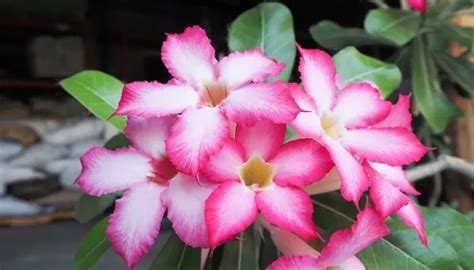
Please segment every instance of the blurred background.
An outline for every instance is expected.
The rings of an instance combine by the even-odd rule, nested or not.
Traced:
[[[77,244],[94,222],[82,224],[75,220],[75,207],[81,194],[74,182],[81,169],[79,157],[92,146],[101,145],[117,131],[91,115],[59,86],[58,81],[85,69],[95,69],[111,74],[123,81],[148,80],[167,81],[170,77],[161,61],[160,50],[166,33],[182,32],[186,26],[197,24],[205,28],[218,53],[228,53],[226,38],[229,24],[242,12],[256,5],[261,1],[231,0],[197,1],[187,0],[164,1],[148,0],[67,0],[0,0],[0,266],[0,270],[21,269],[70,269]],[[365,15],[374,6],[371,2],[362,0],[332,0],[318,6],[300,1],[281,1],[291,9],[294,20],[296,40],[305,47],[319,47],[308,31],[309,27],[319,20],[328,19],[345,26],[362,27]],[[417,187],[424,195],[419,199],[421,204],[441,205],[447,204],[465,213],[471,213],[473,206],[473,182],[453,172],[447,172],[417,183]],[[472,101],[458,96],[454,102],[465,111],[464,116],[451,124],[446,133],[438,136],[446,150],[470,162],[474,162],[474,106]],[[124,265],[119,257],[110,251],[94,269],[123,269]],[[384,58],[391,53],[390,49],[365,47],[360,50]],[[155,252],[152,251],[138,267],[148,265]],[[395,6],[400,1],[385,1]],[[442,85],[449,90],[454,85]],[[405,81],[400,88],[409,87]],[[166,232],[159,237],[166,238]],[[158,241],[157,249],[162,241]]]

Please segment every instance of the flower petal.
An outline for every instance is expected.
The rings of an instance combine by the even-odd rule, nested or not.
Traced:
[[[341,143],[350,151],[359,155],[362,157],[374,162],[385,163],[392,166],[396,166],[405,165],[415,161],[419,161],[427,151],[427,147],[423,146],[413,133],[404,128],[372,128],[370,129],[363,129],[349,130],[344,133],[341,139]]]
[[[383,100],[378,89],[374,88],[370,83],[354,83],[343,89],[336,99],[336,103],[333,110],[335,113],[345,121],[347,128],[360,127],[366,127],[380,121],[386,117],[390,111],[391,107],[391,103]]]
[[[380,122],[379,122],[374,126],[381,127],[401,127],[405,128],[410,129],[411,125],[412,117],[410,111],[410,95],[399,95],[399,99],[395,105],[392,105],[391,110],[387,117]]]
[[[210,180],[218,182],[231,181],[240,181],[239,173],[240,167],[245,161],[244,160],[245,152],[241,145],[234,140],[226,139],[224,144],[220,151],[209,158],[209,161],[202,166],[200,172],[206,177]]]
[[[364,265],[362,263],[356,256],[353,256],[351,257],[343,262],[344,263],[339,264],[337,268],[339,270],[364,270],[366,269]]]
[[[281,256],[265,269],[268,270],[308,270],[312,269],[315,270],[321,270],[323,269],[316,268],[316,260],[314,257],[308,256]]]
[[[261,82],[266,80],[270,76],[276,76],[282,71],[285,66],[283,63],[280,64],[264,55],[260,49],[256,48],[241,52],[237,51],[230,54],[220,60],[218,66],[219,80],[224,83],[232,89],[234,89],[244,84],[251,82]]]
[[[381,214],[383,218],[385,218],[390,215],[399,210],[403,206],[407,204],[409,200],[397,187],[393,186],[390,182],[385,180],[382,175],[378,174],[374,169],[369,175],[370,183],[370,195],[374,203],[376,211]]]
[[[198,26],[192,26],[185,29],[183,33],[179,34],[168,34],[166,40],[163,44],[161,54],[163,62],[174,78],[188,82],[194,86],[200,88],[206,83],[214,81],[216,77],[216,70],[217,61],[215,58],[215,51],[211,44],[210,40],[203,29]]]
[[[368,178],[361,165],[339,142],[323,136],[325,145],[330,155],[341,178],[341,193],[344,198],[349,201],[353,201],[357,206],[359,201],[359,200],[365,190],[367,190],[369,183]]]
[[[207,160],[209,156],[217,152],[221,147],[225,138],[228,136],[228,122],[222,114],[215,108],[204,107],[200,109],[189,108],[182,114],[178,116],[178,119],[172,128],[171,134],[166,143],[166,149],[170,159],[177,169],[187,174],[196,176],[201,165]]]
[[[320,124],[320,117],[314,112],[300,112],[297,116],[295,120],[291,122],[292,128],[300,135],[314,138],[318,138],[324,133]]]
[[[357,220],[350,229],[340,230],[332,234],[327,244],[323,249],[317,260],[317,266],[324,269],[325,267],[338,266],[380,238],[390,233],[389,230],[385,224],[383,219],[367,204],[365,210],[361,212],[357,215]]]
[[[283,255],[300,255],[311,256],[315,257],[319,256],[319,252],[313,248],[304,240],[295,234],[287,230],[284,230],[274,226],[270,225],[270,233],[272,240],[274,244]]]
[[[134,82],[125,85],[117,110],[114,114],[119,115],[134,115],[148,117],[157,117],[180,113],[188,107],[193,107],[197,105],[200,99],[199,94],[189,85],[172,83],[162,84],[155,81],[153,82]]]
[[[305,92],[303,88],[301,88],[298,84],[294,83],[287,83],[288,87],[290,88],[290,92],[295,101],[300,108],[301,110],[310,112],[311,111],[316,111],[317,109],[315,101]]]
[[[370,168],[377,171],[377,173],[381,174],[385,180],[390,182],[390,183],[398,188],[403,192],[415,195],[421,195],[412,185],[405,172],[401,166],[395,167],[387,165],[382,163],[368,162],[370,164]]]
[[[249,84],[231,92],[229,96],[221,103],[221,109],[228,118],[240,124],[252,124],[259,120],[268,119],[275,123],[286,123],[293,120],[299,112],[299,108],[293,99],[287,85],[281,82],[274,82],[270,83],[261,83]]]
[[[239,182],[229,181],[221,184],[214,190],[205,203],[205,220],[208,231],[208,236],[210,244],[213,249],[226,241],[233,240],[235,235],[244,230],[251,225],[257,216],[258,210],[255,201],[255,193],[243,185]]]
[[[272,159],[267,162],[271,163],[275,168],[275,174],[273,179],[279,186],[291,186],[304,187],[320,180],[329,172],[334,165],[326,149],[317,142],[312,139],[300,139],[285,143]]]
[[[339,190],[341,187],[341,182],[340,177],[337,172],[336,168],[334,168],[320,181],[305,187],[304,189],[309,195],[313,195],[330,192],[332,191]]]
[[[403,221],[407,226],[414,229],[417,233],[423,245],[428,246],[427,240],[424,229],[424,221],[422,217],[421,213],[417,208],[415,204],[411,201],[409,201],[408,204],[403,207],[399,209],[397,213]]]
[[[269,160],[280,148],[284,141],[286,129],[285,124],[275,124],[269,121],[258,121],[253,126],[237,125],[235,137],[237,142],[245,149],[245,160],[246,160],[255,155],[259,156],[264,160]]]
[[[123,148],[112,151],[101,147],[93,147],[81,157],[82,169],[81,175],[76,179],[77,183],[82,189],[86,193],[93,196],[100,196],[117,191],[120,191],[128,188],[134,184],[148,181],[148,177],[153,176],[153,168],[148,157],[131,148]]]
[[[330,110],[334,103],[336,92],[336,84],[335,79],[336,71],[335,66],[330,55],[323,51],[314,49],[304,49],[298,46],[299,51],[301,55],[300,59],[299,70],[305,91],[309,94],[316,103],[319,111],[321,113],[326,110]]]
[[[320,237],[312,220],[313,206],[309,195],[299,188],[293,187],[281,187],[275,184],[267,189],[258,192],[256,199],[256,203],[263,216],[270,222],[283,229],[288,230],[297,234],[306,240],[316,237]]]
[[[136,264],[151,248],[158,234],[165,209],[161,203],[161,195],[164,188],[153,183],[149,182],[147,183],[140,183],[135,185],[125,192],[124,196],[116,201],[116,206],[114,211],[109,220],[109,224],[106,233],[114,250],[126,261],[129,269],[133,269]]]
[[[173,116],[155,117],[145,118],[133,116],[129,116],[127,120],[127,125],[125,129],[125,134],[135,148],[155,159],[159,159],[166,155],[165,148],[165,141],[168,137],[170,133],[172,124],[173,125],[177,117]]]
[[[209,245],[207,237],[207,232],[204,219],[204,207],[205,201],[209,196],[215,187],[213,184],[202,181],[199,183],[192,177],[179,173],[169,181],[169,187],[165,193],[163,201],[167,208],[167,216],[170,220],[177,235],[188,245],[195,247],[207,248]]]

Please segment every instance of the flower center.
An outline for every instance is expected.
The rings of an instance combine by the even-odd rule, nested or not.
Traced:
[[[240,172],[240,178],[243,184],[244,184],[248,187],[253,190],[258,190],[266,188],[272,184],[272,179],[274,174],[274,170],[273,166],[267,163],[258,157],[251,157],[247,162],[242,165]]]
[[[152,159],[154,160],[151,161],[153,168],[153,176],[149,177],[150,181],[154,182],[158,184],[167,185],[169,180],[176,176],[178,172],[168,158],[163,158],[159,160]]]
[[[326,135],[333,139],[335,139],[341,135],[345,130],[345,125],[343,121],[333,113],[331,112],[323,112],[320,118],[320,123],[321,127]]]
[[[211,107],[215,107],[216,106],[228,96],[228,90],[226,86],[226,85],[219,83],[211,83],[204,86],[203,97],[204,105]]]

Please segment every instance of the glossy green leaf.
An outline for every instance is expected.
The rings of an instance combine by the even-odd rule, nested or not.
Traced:
[[[173,232],[167,241],[153,261],[149,269],[150,270],[198,270],[200,269],[200,265],[201,249],[188,246],[180,240],[178,236]]]
[[[77,270],[88,270],[92,268],[97,262],[110,248],[110,244],[106,236],[105,232],[108,225],[108,216],[94,226],[81,241],[77,250],[76,251],[73,262],[72,269]]]
[[[474,225],[465,217],[452,209],[444,208],[428,208],[420,207],[425,223],[425,229],[430,249],[425,248],[421,243],[415,231],[407,227],[397,218],[389,218],[386,225],[390,226],[391,234],[375,243],[358,254],[358,256],[369,270],[373,269],[394,270],[429,269],[471,269],[474,264],[474,246],[470,245],[474,240]],[[355,220],[357,211],[353,204],[343,200],[337,192],[319,195],[312,197],[315,208],[314,221],[321,229],[331,232],[350,227]]]
[[[110,123],[122,131],[126,124],[125,117],[121,116],[108,119],[115,111],[118,105],[124,84],[114,77],[99,71],[87,70],[88,71],[83,71],[60,81],[59,84],[72,96],[92,113],[99,118]]]
[[[262,3],[253,8],[248,10],[243,13],[233,21],[230,27],[228,37],[228,46],[231,51],[240,51],[255,48],[260,48],[267,56],[277,60],[286,64],[285,68],[279,76],[272,80],[288,81],[290,76],[295,59],[296,49],[292,15],[289,9],[285,5],[278,3]]]
[[[442,270],[447,269],[457,269],[460,263],[459,258],[457,253],[450,244],[427,228],[426,234],[429,242],[429,249],[422,245],[416,232],[410,228],[407,227],[400,221],[392,219],[388,222],[391,232],[391,234],[385,237],[385,239],[410,256],[417,259],[422,264],[430,269]]]
[[[112,206],[119,195],[120,194],[113,194],[105,195],[100,197],[96,197],[85,194],[81,194],[81,195],[75,209],[74,218],[81,223],[85,223],[92,220],[100,215],[108,208]]]
[[[398,87],[401,82],[401,73],[396,65],[387,63],[360,53],[355,47],[349,47],[338,52],[333,58],[337,71],[342,77],[346,84],[365,81],[368,80],[374,82],[379,88],[383,97],[387,97]]]
[[[331,21],[324,20],[310,27],[309,32],[310,30],[311,37],[323,47],[329,49],[336,50],[340,50],[348,46],[382,45],[386,45],[397,46],[391,41],[381,37],[377,37],[367,33],[364,29],[358,28],[345,28]]]
[[[461,267],[464,269],[474,269],[474,224],[466,217],[453,209],[447,208],[423,208],[422,212],[425,222],[425,226],[430,234],[433,234],[438,236],[444,240],[457,252],[460,262]]]
[[[391,9],[374,9],[369,12],[364,22],[364,27],[367,32],[375,36],[382,37],[392,41],[398,45],[401,46],[407,43],[415,36],[420,24],[421,16],[416,12],[411,10]]]
[[[436,61],[445,73],[446,72],[451,79],[453,81],[463,88],[470,96],[472,98],[474,98],[474,63],[469,62],[465,57],[455,58],[445,53],[438,52],[433,54]]]
[[[440,85],[436,68],[433,63],[421,38],[416,38],[412,46],[412,71],[411,75],[412,87],[416,104],[432,129],[436,133],[440,133],[444,131],[451,120],[463,113],[454,105],[453,105],[442,91]]]
[[[125,147],[129,146],[131,143],[125,135],[121,133],[119,133],[108,140],[104,145],[105,148],[113,150],[118,148]]]
[[[245,270],[258,269],[256,258],[255,247],[255,237],[253,229],[251,227],[245,231],[240,233],[237,238],[241,240],[229,242],[230,243],[225,244],[224,251],[220,265],[218,270]]]
[[[419,261],[384,238],[376,242],[358,254],[358,256],[362,261],[368,270],[376,269],[387,270],[401,270],[424,269],[430,269]],[[349,228],[354,223],[357,211],[353,204],[344,201],[337,192],[314,196],[313,202],[315,207],[314,220],[317,226],[332,233],[337,230]]]

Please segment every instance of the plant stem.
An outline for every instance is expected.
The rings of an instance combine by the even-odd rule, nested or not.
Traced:
[[[383,9],[387,9],[390,8],[383,0],[371,0],[370,2],[374,4],[379,8]]]

